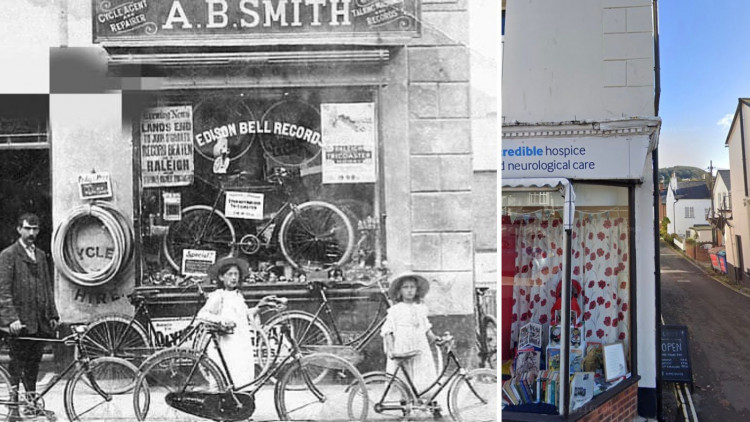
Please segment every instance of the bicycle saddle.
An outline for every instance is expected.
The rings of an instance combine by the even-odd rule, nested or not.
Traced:
[[[137,289],[132,293],[126,296],[132,301],[145,300],[151,299],[159,293],[159,289]]]
[[[394,360],[407,360],[412,358],[421,354],[421,350],[411,350],[411,351],[396,353],[391,354],[391,358]]]

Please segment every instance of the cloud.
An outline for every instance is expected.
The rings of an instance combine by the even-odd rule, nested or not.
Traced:
[[[730,114],[726,114],[723,118],[719,120],[716,124],[720,126],[725,130],[727,130],[730,128],[734,115],[734,113],[728,113]]]

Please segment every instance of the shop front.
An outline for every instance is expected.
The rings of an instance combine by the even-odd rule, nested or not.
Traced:
[[[505,125],[503,134],[502,243],[502,340],[504,420],[601,420],[605,415],[613,420],[632,420],[640,409],[655,405],[656,369],[655,340],[655,248],[654,227],[653,152],[658,138],[659,122],[656,118],[588,124],[534,125]]]
[[[196,282],[208,291],[216,287],[205,281],[207,267],[228,254],[248,260],[251,270],[241,289],[249,305],[270,294],[289,298],[289,308],[316,312],[323,296],[309,288],[310,279],[328,283],[325,293],[333,312],[321,316],[337,328],[332,341],[346,342],[365,331],[379,307],[377,281],[385,267],[393,274],[414,270],[432,280],[427,302],[435,332],[451,331],[457,338],[459,356],[471,365],[477,364],[474,327],[474,283],[491,283],[496,250],[493,223],[483,217],[496,195],[496,170],[472,165],[473,156],[487,156],[472,131],[469,49],[433,26],[424,30],[422,15],[455,29],[469,26],[463,2],[284,1],[118,2],[96,0],[91,5],[95,58],[105,63],[106,79],[119,83],[119,91],[54,95],[50,101],[51,150],[53,174],[57,301],[65,323],[88,322],[113,313],[133,315],[134,309],[127,296],[136,291],[144,297],[158,337],[174,343],[187,318],[202,305]],[[362,371],[385,368],[379,334],[363,348]]]

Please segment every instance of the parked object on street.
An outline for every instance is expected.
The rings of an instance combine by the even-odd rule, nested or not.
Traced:
[[[159,334],[155,326],[147,305],[148,301],[159,294],[159,289],[140,289],[127,296],[135,308],[134,315],[109,314],[101,316],[89,324],[82,340],[82,346],[88,355],[94,357],[112,356],[124,358],[137,366],[141,364],[146,357],[161,349],[173,346],[193,347],[202,342],[203,337],[196,322],[197,311],[191,316],[187,324],[174,339]],[[254,340],[253,354],[257,373],[262,372],[269,364],[268,340],[263,331],[254,327],[249,331]],[[205,302],[206,293],[201,284],[202,280],[194,277],[185,278],[185,288],[196,288],[201,301]]]
[[[122,409],[127,409],[123,404],[132,400],[130,387],[137,376],[138,370],[134,365],[123,359],[114,357],[103,357],[91,360],[82,344],[86,326],[72,326],[72,333],[62,339],[44,339],[33,337],[16,337],[17,340],[32,342],[59,343],[76,348],[76,358],[47,384],[41,392],[22,394],[12,386],[9,373],[4,367],[0,367],[0,420],[20,420],[20,418],[39,417],[54,418],[54,414],[46,409],[44,398],[61,379],[68,377],[63,394],[66,415],[69,421],[98,421],[111,419],[115,414],[128,419],[128,414],[122,414]],[[9,328],[3,328],[4,333],[10,333]]]
[[[445,362],[439,375],[429,386],[423,389],[417,388],[404,365],[415,356],[408,354],[394,357],[398,364],[394,373],[376,371],[365,374],[364,378],[371,408],[368,413],[368,420],[387,419],[398,420],[412,416],[418,411],[427,411],[437,418],[442,417],[443,409],[436,399],[447,386],[447,408],[452,418],[457,421],[475,422],[485,420],[496,420],[495,410],[497,406],[498,390],[497,374],[495,370],[482,368],[466,371],[456,356],[453,350],[455,339],[447,332],[439,341],[444,348]],[[350,401],[363,401],[359,396],[365,392],[352,387],[349,398]]]
[[[317,276],[311,275],[305,282],[310,293],[318,298],[320,304],[314,314],[299,310],[290,310],[280,313],[269,319],[263,325],[264,331],[271,344],[276,339],[281,339],[278,333],[281,322],[288,321],[292,328],[292,334],[301,347],[303,351],[332,351],[331,346],[346,346],[338,349],[354,360],[349,361],[356,364],[360,358],[349,353],[353,348],[359,355],[378,333],[385,322],[387,310],[392,306],[393,302],[388,292],[388,284],[389,272],[387,268],[377,268],[369,283],[359,282],[359,288],[377,287],[378,291],[372,294],[373,299],[377,300],[378,307],[366,329],[351,339],[345,340],[337,324],[337,320],[327,296],[326,291],[331,285],[326,275]],[[436,369],[442,367],[443,357],[440,347],[431,346]],[[323,318],[327,314],[327,323]]]
[[[143,363],[133,392],[134,408],[138,420],[156,419],[161,420],[189,420],[190,415],[219,421],[244,420],[252,416],[257,404],[264,406],[274,402],[278,416],[282,420],[339,420],[362,421],[367,420],[368,398],[363,378],[357,369],[345,360],[335,355],[324,353],[315,353],[303,356],[299,346],[290,332],[289,323],[282,323],[281,332],[283,340],[277,344],[271,366],[252,381],[244,385],[236,385],[222,357],[221,368],[208,357],[207,347],[215,347],[218,354],[222,356],[217,337],[232,329],[222,324],[204,323],[209,339],[200,350],[173,348],[159,352]],[[292,352],[281,358],[280,352],[284,341]],[[273,377],[277,378],[272,397],[267,382]],[[366,392],[354,398],[348,395],[351,390]]]

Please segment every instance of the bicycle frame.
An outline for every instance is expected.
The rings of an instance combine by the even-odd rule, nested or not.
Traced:
[[[34,341],[48,343],[62,343],[66,345],[75,345],[79,352],[79,357],[70,362],[64,370],[60,373],[55,375],[49,383],[38,393],[37,397],[42,398],[57,385],[57,383],[70,373],[82,367],[88,371],[90,362],[90,358],[80,343],[81,337],[79,333],[73,333],[61,339],[53,339],[33,337],[14,337],[15,340]],[[96,393],[100,395],[107,400],[111,399],[111,395],[103,391],[92,376],[90,372],[87,372],[88,379]],[[20,400],[12,401],[6,401],[0,400],[0,405],[16,405],[22,403]],[[8,372],[5,368],[1,370]]]
[[[315,320],[323,320],[321,315],[326,314],[330,323],[328,326],[332,328],[333,334],[335,335],[337,344],[353,347],[356,351],[362,351],[377,333],[385,322],[385,316],[379,319],[373,319],[365,330],[355,338],[345,343],[342,338],[340,331],[333,316],[333,312],[325,292],[325,286],[315,282],[308,282],[308,289],[312,292],[317,292],[321,302],[313,316],[313,320],[308,325],[302,333],[301,338],[305,336]],[[377,282],[381,292],[379,307],[382,307],[384,303],[387,308],[393,305],[379,278]],[[379,315],[382,308],[378,308]]]
[[[211,340],[205,343],[199,355],[199,359],[194,364],[189,373],[181,392],[185,391],[197,369],[198,364],[202,358],[208,359],[207,348],[212,344],[217,350],[223,370],[228,382],[225,392],[235,393],[249,387],[253,387],[248,391],[243,391],[243,393],[253,395],[270,379],[279,373],[290,361],[299,362],[303,356],[300,348],[296,341],[292,338],[290,330],[287,325],[282,325],[282,333],[287,342],[292,346],[292,352],[283,358],[281,362],[277,364],[284,341],[279,342],[271,363],[266,371],[262,373],[249,383],[236,387],[221,349],[218,342],[218,338],[215,332],[210,332]],[[307,387],[319,400],[324,396],[314,384],[307,373],[304,373],[304,379]]]

